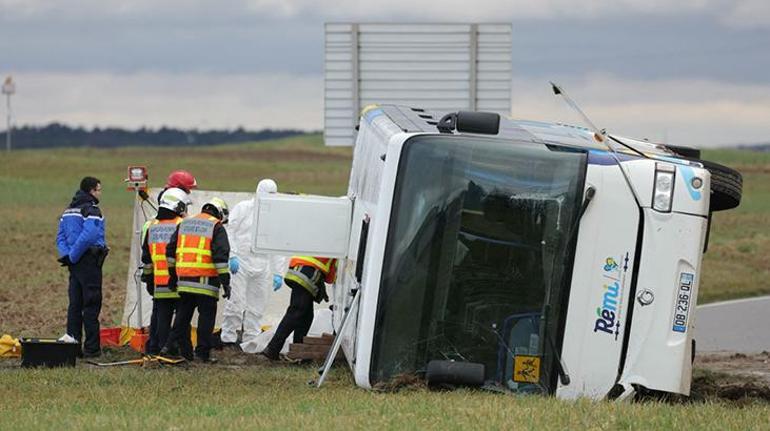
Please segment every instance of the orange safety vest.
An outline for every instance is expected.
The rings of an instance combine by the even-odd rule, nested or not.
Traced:
[[[218,297],[219,288],[208,283],[208,277],[216,277],[221,273],[228,273],[228,262],[214,264],[212,258],[211,245],[214,229],[220,220],[208,214],[202,213],[190,218],[186,219],[180,223],[178,234],[175,263],[176,272],[179,279],[177,291]],[[196,283],[182,278],[198,278]]]
[[[322,271],[325,277],[325,282],[330,284],[334,282],[336,278],[336,267],[337,259],[333,258],[328,258],[305,256],[294,256],[290,261],[289,266],[290,268],[301,265],[314,267]]]
[[[318,285],[316,284],[320,279],[319,275],[323,275],[323,281],[327,283],[334,283],[336,276],[336,269],[337,259],[306,256],[294,256],[290,261],[288,270],[284,278],[290,287],[294,284],[299,285],[308,290],[314,297],[318,295]],[[321,274],[316,273],[312,280],[305,275],[300,272],[302,266],[309,266],[318,269]]]
[[[161,220],[154,220],[150,223],[146,233],[147,237],[147,242],[150,252],[153,268],[153,275],[155,287],[153,297],[159,299],[172,299],[179,298],[178,293],[172,291],[168,288],[169,278],[168,264],[166,258],[166,249],[170,238],[176,230],[177,226],[183,220],[180,216],[173,219]]]

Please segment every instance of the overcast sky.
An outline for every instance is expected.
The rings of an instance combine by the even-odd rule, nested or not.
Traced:
[[[619,133],[685,145],[706,146],[770,141],[770,0],[633,0],[445,1],[257,0],[145,0],[123,1],[85,0],[0,0],[0,76],[12,74],[17,82],[14,110],[17,124],[43,124],[56,121],[85,126],[231,128],[323,128],[323,22],[511,22],[513,26],[513,115],[520,118],[579,122],[550,92],[549,79],[561,83],[598,125]]]

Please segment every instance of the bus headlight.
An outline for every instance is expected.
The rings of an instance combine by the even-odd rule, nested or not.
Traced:
[[[675,167],[669,164],[661,163],[656,163],[655,177],[653,195],[653,209],[660,212],[671,212],[672,206],[673,193],[675,176]]]

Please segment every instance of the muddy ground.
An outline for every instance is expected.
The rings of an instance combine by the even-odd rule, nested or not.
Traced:
[[[701,400],[720,399],[741,403],[755,400],[770,403],[770,352],[764,351],[756,354],[749,354],[725,352],[700,354],[696,357],[691,394],[691,400]]]

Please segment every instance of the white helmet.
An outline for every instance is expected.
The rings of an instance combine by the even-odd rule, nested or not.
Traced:
[[[159,206],[170,210],[179,215],[185,214],[189,205],[192,203],[187,193],[179,188],[169,188],[163,192],[162,197],[161,195]]]
[[[271,179],[264,179],[259,182],[256,190],[257,194],[266,193],[277,193],[277,185],[275,181]]]
[[[226,202],[222,199],[218,197],[213,197],[203,205],[202,210],[207,209],[212,209],[218,214],[214,215],[221,220],[222,224],[227,223],[229,214],[229,208]]]

